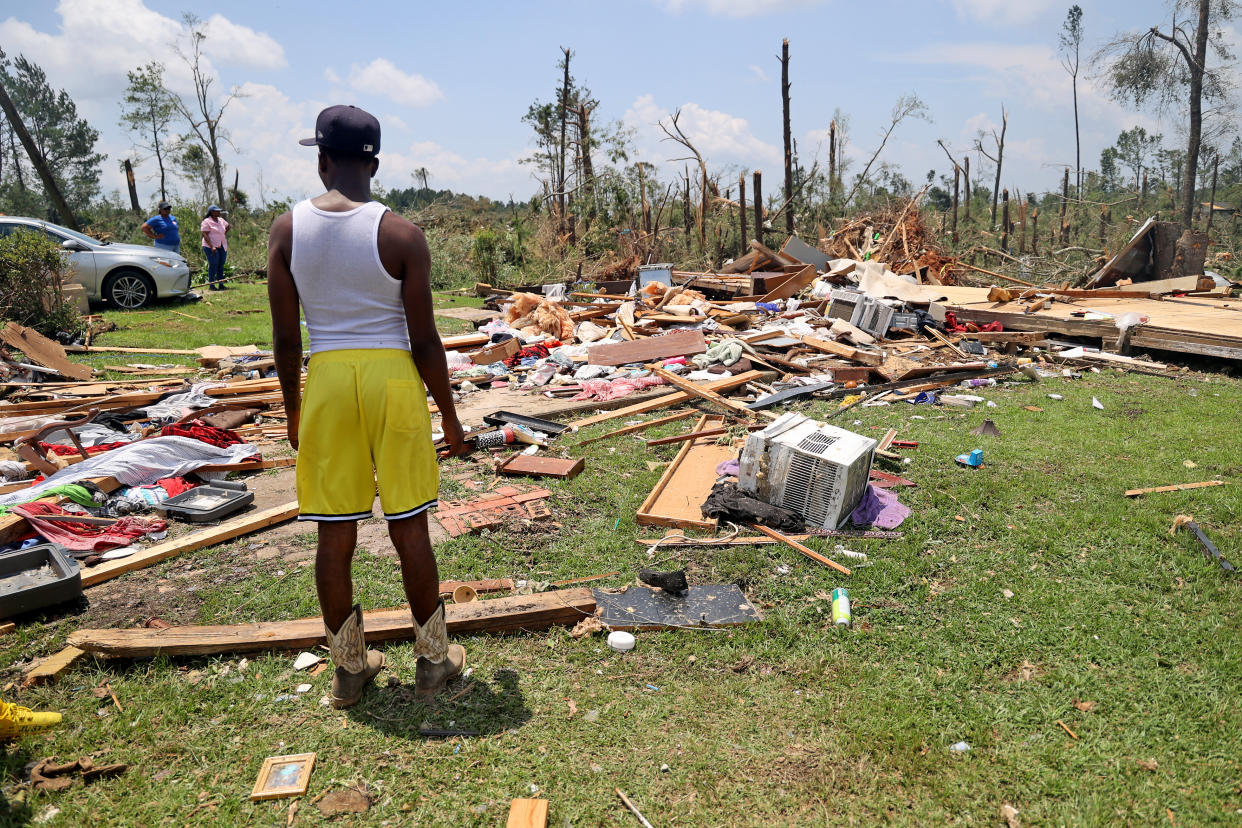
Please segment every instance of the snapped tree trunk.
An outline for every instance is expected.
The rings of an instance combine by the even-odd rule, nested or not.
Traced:
[[[836,197],[837,161],[837,131],[835,119],[830,122],[829,137],[829,164],[828,181],[829,201],[834,202]]]
[[[1208,214],[1205,229],[1205,233],[1210,233],[1215,206],[1215,197],[1217,188],[1219,160],[1219,154],[1217,153],[1214,158],[1212,182],[1208,208]]]
[[[1039,209],[1035,208],[1032,213],[1032,230],[1031,235],[1032,255],[1038,255],[1038,227]]]
[[[55,209],[59,214],[62,222],[71,229],[78,230],[79,226],[76,217],[63,196],[47,163],[30,134],[4,86],[0,83],[0,106],[31,160]],[[14,163],[20,170],[20,164],[15,156]]]
[[[970,218],[970,211],[972,195],[971,187],[969,154],[965,154],[963,171],[964,181],[964,201],[965,205],[964,212],[964,220],[969,222]]]
[[[763,210],[762,191],[761,183],[762,181],[762,171],[756,170],[753,175],[755,239],[764,244]]]
[[[739,195],[738,199],[739,211],[739,256],[744,255],[748,249],[749,240],[747,236],[747,218],[746,214],[747,210],[746,199],[746,177],[744,172],[739,177]]]
[[[794,234],[793,197],[793,157],[790,118],[789,42],[787,38],[783,40],[781,60],[782,70],[783,137],[784,143],[784,193],[786,202],[785,215],[786,232],[790,235]]]
[[[1193,58],[1187,62],[1190,78],[1189,90],[1190,104],[1187,154],[1182,196],[1183,226],[1188,229],[1192,227],[1195,201],[1195,183],[1201,143],[1203,82],[1209,30],[1209,16],[1211,0],[1198,0],[1198,24],[1195,33],[1195,50]]]
[[[141,209],[136,188],[135,176],[132,165],[129,159],[125,159],[123,163],[126,179],[128,191],[131,203],[131,208],[134,213],[140,213]]]
[[[571,53],[569,49],[562,47],[564,58],[563,84],[560,99],[560,126],[558,156],[557,194],[559,213],[563,236],[567,229],[566,178],[566,132],[567,110],[569,99],[569,86],[570,82],[569,67]]]
[[[1000,245],[1002,252],[1009,253],[1010,218],[1009,213],[1009,194],[1007,189],[1004,189],[1002,197],[1002,225]]]
[[[955,163],[954,168],[954,183],[952,209],[952,240],[955,245],[959,242],[958,229],[959,188],[961,170]]]
[[[997,201],[1001,180],[1005,137],[1007,129],[1007,113],[1002,107],[1002,127],[1000,135],[997,141],[996,174],[992,196],[991,217],[991,222],[994,227],[996,222]]]
[[[1068,245],[1069,237],[1069,226],[1067,218],[1069,178],[1069,170],[1066,168],[1063,179],[1061,206],[1060,207],[1060,242],[1062,246]]]

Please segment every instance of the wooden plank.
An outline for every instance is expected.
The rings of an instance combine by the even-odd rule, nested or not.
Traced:
[[[878,367],[883,363],[884,357],[882,353],[866,351],[837,342],[809,336],[800,336],[799,340],[813,349],[838,356],[867,366]]]
[[[699,412],[691,410],[624,427],[615,431],[574,443],[574,448],[614,437],[637,432],[661,425],[681,420],[698,414]]]
[[[792,256],[775,251],[756,240],[751,240],[750,247],[761,256],[766,257],[778,264],[783,265],[802,265],[805,264]]]
[[[113,347],[96,345],[88,346],[72,346],[67,346],[66,351],[72,353],[121,353],[189,356],[198,356],[199,352],[195,350],[152,348]]]
[[[484,579],[472,581],[441,581],[438,588],[439,595],[451,595],[459,586],[468,586],[480,594],[496,592],[512,592],[514,588],[514,583],[512,579]]]
[[[521,342],[516,337],[505,341],[489,345],[479,350],[467,353],[468,358],[477,365],[488,365],[508,359],[518,353],[522,347]]]
[[[778,300],[791,298],[810,285],[818,277],[814,265],[806,265],[796,272],[789,278],[761,297],[760,302],[774,302]]]
[[[86,654],[85,651],[75,646],[68,646],[57,653],[41,661],[23,675],[22,687],[29,687],[54,683],[61,673]]]
[[[701,438],[686,442],[637,511],[636,522],[643,525],[653,525],[710,531],[716,527],[715,521],[702,516],[701,505],[710,492],[717,478],[715,470],[718,464],[737,457],[737,449],[731,445],[716,445],[714,438]],[[725,423],[724,416],[704,415],[697,421],[694,430],[700,432],[720,427]]]
[[[639,340],[600,345],[590,348],[588,352],[588,365],[616,366],[634,363],[644,363],[679,356],[690,356],[705,353],[707,349],[706,341],[701,331],[697,330],[671,332],[663,335],[650,337]]]
[[[939,331],[932,327],[928,326],[925,330],[928,335],[950,349],[956,355],[961,359],[969,362],[972,358],[944,335]]]
[[[546,828],[548,817],[548,799],[519,799],[511,800],[511,805],[506,824],[506,828]]]
[[[122,657],[186,656],[310,648],[325,643],[324,624],[321,616],[290,621],[211,626],[189,626],[160,629],[85,629],[70,633],[70,643],[86,651]],[[595,612],[595,601],[590,589],[578,588],[527,595],[506,596],[482,601],[447,605],[445,610],[448,632],[453,635],[513,632],[574,624]],[[369,643],[410,639],[414,636],[413,621],[408,608],[392,608],[364,613],[365,638]]]
[[[671,372],[657,367],[651,366],[653,374],[660,377],[670,384],[684,391],[722,408],[726,411],[740,416],[746,419],[752,419],[756,414],[743,403],[725,398],[714,391]]]
[[[505,475],[546,476],[562,479],[571,479],[579,474],[584,468],[584,458],[556,458],[524,455],[519,453],[500,466],[499,471]]]
[[[153,546],[129,557],[103,562],[82,572],[82,587],[90,587],[132,571],[148,567],[179,554],[218,544],[295,518],[298,513],[297,501],[288,503],[257,512]]]
[[[599,414],[569,423],[571,427],[580,428],[610,420],[638,415],[662,408],[685,403],[695,399],[696,395],[682,391],[678,391],[639,403]],[[713,391],[728,390],[763,378],[763,373],[759,371],[750,371],[706,384],[703,387]]]
[[[1158,493],[1187,490],[1225,485],[1229,481],[1214,480],[1201,482],[1170,485],[1148,488],[1133,489],[1125,491],[1125,496],[1132,497],[1152,493]]]
[[[0,636],[6,635],[15,631],[16,625],[14,622],[7,622],[0,625]]]
[[[32,329],[22,326],[15,322],[9,322],[0,332],[0,340],[24,354],[27,361],[54,370],[60,375],[71,379],[82,380],[90,379],[94,372],[89,366],[71,362],[66,358],[63,346]]]
[[[851,570],[818,553],[788,536],[760,524],[751,524],[751,526],[761,533],[794,549],[807,557],[846,575],[851,575]]]

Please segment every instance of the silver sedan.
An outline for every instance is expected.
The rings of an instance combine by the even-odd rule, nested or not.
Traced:
[[[131,309],[142,307],[157,298],[185,296],[190,290],[190,271],[186,260],[179,254],[146,246],[103,242],[62,226],[31,218],[0,216],[0,237],[24,230],[44,234],[62,249],[74,274],[74,279],[84,287],[88,299],[107,302],[119,308]]]

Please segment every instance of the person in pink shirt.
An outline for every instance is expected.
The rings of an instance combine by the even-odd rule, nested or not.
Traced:
[[[227,256],[227,234],[231,225],[222,217],[221,207],[212,204],[208,210],[208,216],[201,221],[200,229],[204,255],[207,262],[209,286],[211,290],[224,290],[224,267]]]

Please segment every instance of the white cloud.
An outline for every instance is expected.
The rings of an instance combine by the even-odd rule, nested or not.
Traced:
[[[205,24],[206,39],[203,43],[204,51],[211,57],[228,64],[259,69],[277,69],[287,67],[287,62],[283,47],[268,35],[230,21],[219,14],[214,14]]]
[[[738,18],[799,9],[822,4],[826,0],[656,0],[657,4],[669,12],[679,14],[688,11],[702,11],[710,15]]]
[[[324,68],[323,76],[329,83],[336,84],[340,84],[344,82],[335,70],[330,67]]]
[[[759,66],[755,64],[752,64],[748,67],[760,82],[769,82],[769,77],[765,71]]]
[[[679,126],[713,169],[727,163],[736,163],[750,169],[766,164],[780,164],[784,154],[781,149],[760,139],[753,133],[747,120],[721,111],[707,109],[689,101],[680,107]],[[664,162],[687,155],[687,150],[667,139],[656,123],[670,117],[675,108],[665,108],[656,103],[654,95],[648,94],[636,99],[623,117],[623,122],[635,131],[636,145],[644,161]],[[675,163],[679,169],[684,162]]]
[[[1050,11],[1065,7],[1057,0],[950,0],[960,20],[1006,25],[1029,23],[1043,16]]]
[[[406,74],[386,58],[377,58],[362,68],[354,63],[349,72],[349,85],[356,91],[384,96],[401,105],[418,108],[430,106],[444,97],[437,84],[417,74]]]
[[[520,165],[517,158],[488,159],[484,157],[466,158],[431,141],[413,142],[406,148],[381,153],[380,170],[377,177],[382,185],[394,190],[414,186],[413,172],[421,167],[428,170],[428,185],[434,189],[448,189],[469,194],[487,193],[492,198],[503,199],[511,195],[520,201],[535,189],[529,168]]]

